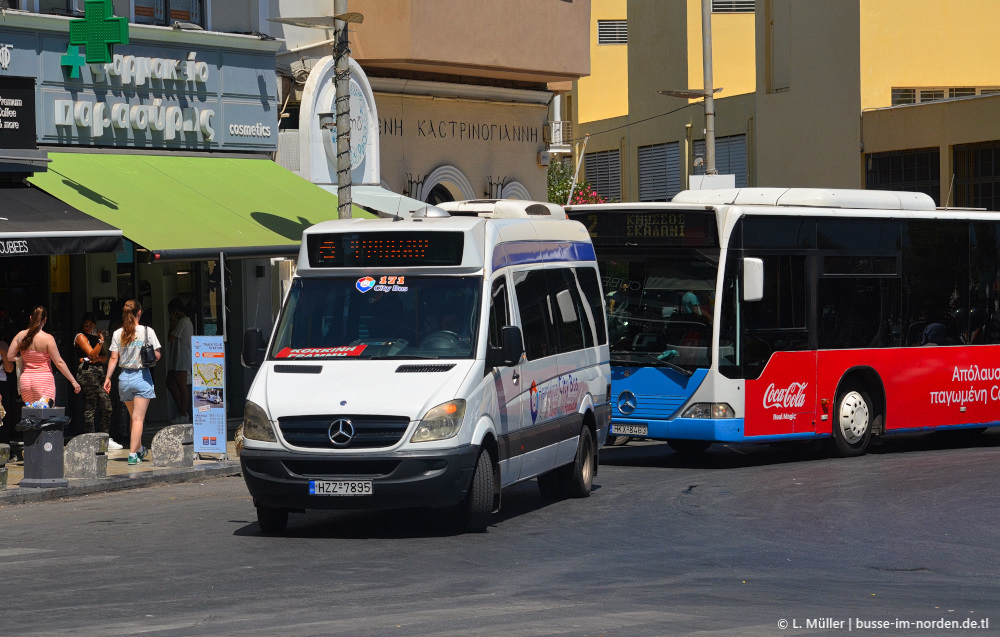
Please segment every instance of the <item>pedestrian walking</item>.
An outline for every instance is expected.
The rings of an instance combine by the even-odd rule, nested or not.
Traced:
[[[108,450],[120,450],[124,448],[111,437],[112,404],[108,392],[103,391],[103,381],[106,375],[107,362],[109,358],[104,335],[96,332],[96,317],[91,311],[82,316],[81,330],[76,336],[74,343],[78,366],[76,378],[81,387],[84,401],[83,426],[83,433],[94,433],[98,409],[100,410],[100,431],[109,434]]]
[[[105,392],[111,392],[111,376],[119,365],[121,369],[118,384],[119,398],[125,404],[130,416],[131,428],[128,464],[135,465],[147,459],[149,450],[141,444],[141,440],[145,416],[151,399],[155,398],[155,392],[150,371],[143,363],[141,351],[146,344],[151,345],[155,353],[155,361],[161,358],[161,346],[153,329],[139,325],[142,312],[142,304],[136,300],[128,300],[124,305],[122,312],[122,327],[115,331],[112,337],[111,352],[103,386]]]
[[[51,406],[54,402],[56,395],[55,381],[50,365],[55,366],[71,384],[75,393],[79,393],[81,388],[58,351],[54,338],[43,330],[47,320],[47,310],[41,305],[33,307],[28,328],[18,333],[13,340],[8,350],[8,359],[21,358],[24,364],[24,368],[19,380],[21,397],[26,405],[40,401],[46,402]]]
[[[177,424],[191,422],[190,405],[191,394],[188,390],[188,375],[191,369],[191,338],[193,334],[193,325],[191,320],[186,314],[184,302],[175,297],[168,305],[171,324],[168,336],[169,347],[167,381],[167,387],[177,406],[178,413],[171,422]]]

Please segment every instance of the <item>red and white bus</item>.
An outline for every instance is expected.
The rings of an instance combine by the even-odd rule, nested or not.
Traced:
[[[604,282],[611,346],[612,382],[612,435],[666,440],[677,451],[702,451],[714,442],[768,442],[828,438],[834,451],[845,456],[864,454],[873,435],[949,428],[983,428],[1000,423],[1000,213],[962,209],[936,209],[933,200],[920,193],[850,190],[747,188],[680,192],[670,203],[607,204],[569,207],[567,212],[590,228]]]

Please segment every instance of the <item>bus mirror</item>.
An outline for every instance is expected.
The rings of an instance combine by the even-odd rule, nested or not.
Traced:
[[[743,300],[749,302],[759,301],[763,299],[764,295],[764,267],[763,260],[759,258],[743,258]]]
[[[518,364],[524,351],[523,339],[520,329],[515,326],[504,326],[501,333],[502,343],[502,364],[505,366],[513,366]]]
[[[242,363],[244,367],[251,368],[256,368],[262,363],[266,356],[266,345],[262,331],[258,328],[246,329],[243,340]]]

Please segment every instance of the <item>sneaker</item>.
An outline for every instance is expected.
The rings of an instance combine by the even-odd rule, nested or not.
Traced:
[[[114,439],[109,438],[108,443],[108,450],[113,451],[122,450],[124,447],[120,444],[113,440]]]
[[[127,460],[127,465],[136,465],[142,462],[142,459],[136,454],[130,453]]]
[[[149,453],[149,449],[143,446],[142,445],[136,454],[140,461],[144,461],[148,459]]]

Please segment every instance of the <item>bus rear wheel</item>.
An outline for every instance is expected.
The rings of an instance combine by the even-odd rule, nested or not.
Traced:
[[[713,444],[709,441],[681,439],[667,439],[667,444],[676,452],[680,454],[693,455],[699,454],[704,452]]]
[[[872,399],[864,387],[856,385],[847,385],[837,396],[832,426],[833,448],[836,453],[843,457],[850,457],[863,455],[866,451],[872,437],[872,425],[876,415],[874,411]]]

